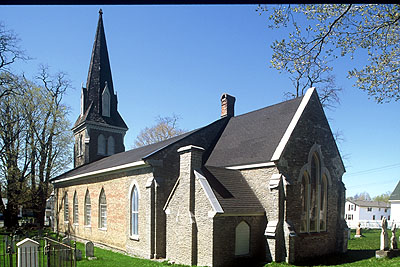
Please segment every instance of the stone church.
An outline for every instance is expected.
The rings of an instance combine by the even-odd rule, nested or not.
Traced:
[[[101,10],[100,11],[86,86],[81,92],[81,112],[72,130],[75,136],[74,157],[74,169],[52,179],[56,194],[56,227],[58,231],[68,233],[78,238],[144,258],[164,258],[181,264],[205,266],[228,266],[247,259],[266,261],[286,261],[291,263],[315,256],[345,252],[347,248],[347,226],[344,220],[345,190],[341,177],[345,171],[343,163],[315,88],[309,89],[304,96],[236,116],[234,112],[235,98],[225,93],[221,98],[221,117],[203,127],[158,143],[126,151],[124,145],[124,136],[128,128],[118,111],[116,95],[114,91]]]

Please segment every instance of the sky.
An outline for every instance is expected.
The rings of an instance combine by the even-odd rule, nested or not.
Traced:
[[[118,95],[119,111],[129,128],[125,138],[125,149],[132,149],[135,138],[144,127],[153,125],[157,116],[180,116],[179,127],[188,130],[196,129],[217,120],[220,115],[220,98],[223,93],[228,93],[236,97],[235,112],[238,115],[284,101],[284,92],[291,91],[292,85],[287,76],[270,67],[272,51],[270,46],[274,40],[284,38],[288,32],[284,29],[274,30],[268,28],[267,15],[256,12],[257,5],[192,5],[170,6],[102,6],[93,5],[89,6],[0,6],[0,21],[20,37],[20,45],[32,60],[13,64],[14,71],[33,78],[40,64],[48,65],[53,73],[60,71],[67,73],[72,85],[64,101],[72,108],[68,118],[73,123],[78,118],[80,110],[80,87],[86,82],[98,17],[98,10],[102,7],[104,24],[115,90]],[[354,81],[347,79],[347,70],[366,58],[358,58],[354,61],[340,59],[334,66],[337,84],[343,87],[340,105],[333,110],[325,110],[333,132],[340,131],[344,139],[338,143],[346,168],[343,180],[347,189],[347,197],[366,191],[373,197],[393,190],[400,179],[400,102],[377,104],[364,92],[353,86]]]

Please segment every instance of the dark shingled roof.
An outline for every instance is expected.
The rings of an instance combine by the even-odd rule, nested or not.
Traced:
[[[231,118],[222,135],[206,163],[207,166],[216,166],[221,167],[243,165],[268,162],[272,158],[273,154],[284,134],[301,102],[302,98],[298,98],[287,101],[271,106]]]
[[[244,178],[239,171],[216,167],[211,167],[209,166],[202,169],[203,174],[210,185],[216,197],[225,213],[232,214],[239,214],[260,213],[264,212],[264,209],[252,190]]]
[[[361,207],[373,207],[388,208],[390,207],[389,203],[384,202],[380,201],[376,201],[358,200],[349,200],[349,202],[350,202],[357,205]]]
[[[399,181],[396,187],[390,196],[389,200],[400,200],[400,181]]]
[[[171,138],[170,139],[153,144],[141,147],[109,156],[85,165],[80,166],[65,173],[59,176],[54,178],[53,181],[59,180],[63,178],[70,177],[91,172],[110,168],[139,161],[151,154],[166,147],[171,144],[176,142],[197,131],[202,128]]]

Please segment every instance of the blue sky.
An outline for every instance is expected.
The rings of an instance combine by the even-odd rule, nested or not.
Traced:
[[[274,40],[284,37],[287,31],[268,29],[266,13],[260,16],[256,11],[257,5],[193,5],[189,6],[0,6],[0,21],[19,35],[22,46],[33,60],[13,65],[16,72],[25,72],[26,76],[33,77],[40,63],[49,65],[52,71],[64,71],[68,74],[74,88],[68,94],[64,101],[71,107],[70,121],[74,122],[79,115],[80,87],[86,80],[98,17],[99,8],[103,9],[103,17],[115,88],[118,94],[119,110],[129,127],[125,140],[126,149],[131,148],[135,138],[141,129],[153,124],[157,116],[170,116],[175,114],[181,117],[180,127],[189,130],[204,126],[220,117],[220,96],[226,92],[236,97],[236,114],[244,113],[283,101],[283,93],[291,89],[290,79],[270,67],[271,52],[270,45]],[[343,178],[349,196],[365,191],[373,196],[393,190],[400,178],[400,102],[379,105],[369,99],[366,93],[354,87],[353,82],[346,78],[347,70],[365,58],[357,61],[341,60],[333,67],[338,82],[344,89],[341,98],[341,104],[334,110],[326,110],[333,131],[339,130],[343,133],[344,141],[338,144],[344,157],[347,172]]]

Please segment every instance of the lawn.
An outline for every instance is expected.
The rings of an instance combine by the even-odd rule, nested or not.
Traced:
[[[301,266],[342,266],[346,267],[367,266],[380,266],[400,266],[400,258],[386,259],[375,259],[375,251],[379,249],[380,239],[380,230],[364,230],[363,233],[364,237],[358,238],[354,238],[354,231],[352,231],[348,246],[349,250],[345,255],[334,255],[327,257],[323,257],[315,259],[311,262],[307,262],[296,265],[291,265],[284,263],[270,263],[265,265],[265,267],[278,267]],[[128,266],[141,266],[145,267],[162,266],[170,265],[165,262],[159,262],[148,260],[135,258],[95,247],[95,255],[98,259],[90,261],[84,258],[84,259],[78,262],[77,267],[108,267],[115,266],[119,267]],[[78,242],[76,247],[84,253],[84,245]],[[184,265],[173,265],[175,267],[182,266]],[[391,234],[389,230],[389,238]]]

